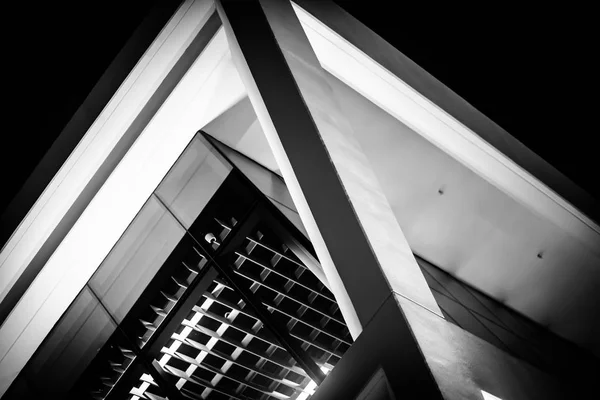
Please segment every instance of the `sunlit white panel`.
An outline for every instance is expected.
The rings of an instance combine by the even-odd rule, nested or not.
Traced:
[[[0,330],[0,369],[1,373],[0,394],[4,392],[43,339],[91,276],[139,210],[179,156],[196,132],[200,128],[245,96],[245,90],[230,57],[224,32],[222,28],[216,35],[154,117],[84,212],[44,267]]]
[[[34,205],[0,253],[0,301],[2,301],[20,275],[36,254],[91,179],[159,86],[204,24],[214,9],[214,2],[206,0],[188,1],[183,3],[145,53],[101,113]]]

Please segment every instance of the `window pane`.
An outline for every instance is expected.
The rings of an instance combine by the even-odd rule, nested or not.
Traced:
[[[117,328],[105,310],[98,302],[86,286],[61,318],[50,334],[40,347],[21,374],[19,380],[27,382],[30,392],[41,394],[59,394],[68,392],[83,370],[85,370],[100,349]]]
[[[92,289],[118,321],[122,320],[185,233],[183,228],[155,197],[151,197],[147,202],[88,283]]]
[[[431,270],[436,268],[424,260],[418,257],[415,257],[420,268],[426,280],[429,287],[434,290],[448,297],[453,297],[445,288],[442,283],[440,283],[430,271]]]
[[[546,369],[546,366],[539,355],[531,345],[531,344],[508,330],[484,318],[480,318],[480,321],[485,324],[487,328],[491,330],[508,348],[510,353],[542,369]]]
[[[189,228],[199,214],[229,174],[232,169],[228,162],[224,159],[208,144],[198,135],[190,144],[159,186],[155,193],[185,227]]]
[[[463,329],[488,342],[505,351],[509,349],[490,331],[482,323],[473,313],[459,303],[443,295],[437,295],[436,299],[440,307],[444,309],[456,322]]]

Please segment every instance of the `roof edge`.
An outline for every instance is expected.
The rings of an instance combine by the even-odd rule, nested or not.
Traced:
[[[453,91],[369,28],[332,1],[293,0],[301,7],[358,49],[472,131],[515,163],[597,223],[600,223],[600,205],[597,200],[562,173]]]
[[[44,155],[31,174],[0,216],[0,249],[5,245],[41,195],[91,126],[136,65],[144,53],[161,31],[179,6],[179,1],[159,0],[149,11],[94,86],[83,102],[67,123],[49,149]]]

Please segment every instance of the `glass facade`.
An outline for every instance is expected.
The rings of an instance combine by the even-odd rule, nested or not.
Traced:
[[[6,398],[29,398],[52,395],[64,398],[121,399],[156,399],[173,398],[308,399],[314,390],[321,371],[331,370],[353,343],[333,295],[293,251],[299,242],[305,245],[304,251],[313,252],[282,181],[262,167],[255,165],[253,172],[244,174],[205,139],[198,135],[192,141],[13,384]],[[416,258],[435,297],[447,320],[501,349],[547,372],[565,374],[575,364],[594,363],[583,351],[422,259]],[[287,246],[290,235],[294,237],[294,246]]]
[[[578,374],[582,371],[594,371],[597,360],[575,345],[563,339],[518,313],[452,276],[446,272],[417,256],[417,261],[446,319],[478,337],[546,372],[564,375]]]
[[[152,196],[146,203],[133,222],[87,284],[93,292],[104,305],[109,313],[120,323],[160,268],[185,234],[185,230],[159,200],[156,196]]]
[[[60,393],[73,384],[73,378],[79,375],[91,362],[96,356],[97,352],[116,331],[117,325],[92,293],[87,285],[80,293],[63,317],[20,375],[18,380],[12,385],[16,393],[11,397],[11,393],[6,394],[7,398],[33,398],[37,395]]]

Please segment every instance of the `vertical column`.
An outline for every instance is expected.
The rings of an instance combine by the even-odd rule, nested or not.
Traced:
[[[428,312],[441,313],[417,264],[378,181],[348,122],[295,14],[289,1],[261,0],[246,1],[222,0],[218,6],[240,74],[249,92],[249,96],[332,288],[352,334],[356,338],[387,300],[393,297],[400,302],[414,302]]]

